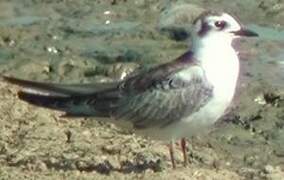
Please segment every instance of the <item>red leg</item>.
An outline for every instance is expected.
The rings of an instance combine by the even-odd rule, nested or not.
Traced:
[[[176,167],[175,159],[174,156],[173,141],[171,141],[169,145],[168,144],[170,156],[172,164],[173,169],[177,168]]]
[[[188,164],[187,147],[186,146],[186,138],[182,138],[181,141],[181,147],[184,159],[184,166],[186,167]]]

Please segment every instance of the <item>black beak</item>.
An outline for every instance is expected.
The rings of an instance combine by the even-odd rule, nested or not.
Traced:
[[[243,28],[237,31],[233,31],[232,33],[238,36],[254,37],[256,37],[258,36],[258,34],[248,29]]]

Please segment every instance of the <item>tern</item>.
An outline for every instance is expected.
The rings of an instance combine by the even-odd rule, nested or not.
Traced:
[[[56,110],[63,111],[65,117],[97,117],[94,119],[109,119],[111,122],[123,127],[132,129],[138,134],[168,141],[172,166],[176,167],[173,151],[173,142],[177,139],[181,139],[181,145],[184,158],[184,166],[188,163],[186,148],[186,138],[205,132],[222,116],[230,104],[235,92],[239,71],[239,63],[238,52],[232,47],[232,40],[245,36],[249,37],[258,36],[257,33],[247,29],[235,18],[227,13],[211,11],[208,11],[201,14],[193,23],[191,35],[192,41],[192,48],[174,60],[154,67],[150,69],[133,73],[128,76],[124,79],[118,82],[86,84],[69,85],[38,82],[19,79],[7,76],[1,76],[5,81],[23,87],[18,93],[18,97],[22,100],[34,105]]]

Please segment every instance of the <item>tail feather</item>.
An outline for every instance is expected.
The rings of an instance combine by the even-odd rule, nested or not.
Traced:
[[[19,99],[20,99],[33,105],[34,105],[50,109],[57,110],[65,112],[65,113],[66,114],[62,116],[74,117],[78,117],[97,116],[106,116],[107,114],[103,112],[96,111],[96,109],[89,104],[88,105],[88,100],[82,96],[72,97],[52,96],[48,96],[36,94],[31,93],[23,91],[19,91],[18,94]]]
[[[78,117],[95,116],[104,117],[108,116],[111,110],[114,109],[119,95],[116,90],[117,83],[104,83],[76,85],[65,85],[49,83],[44,83],[19,79],[11,77],[4,76],[0,76],[4,80],[9,83],[18,85],[24,88],[18,92],[18,97],[22,100],[34,105],[51,109],[62,111],[66,113],[66,116]]]
[[[48,96],[37,94],[35,94],[23,91],[19,91],[18,94],[19,99],[20,99],[29,103],[35,105],[48,108],[53,109],[63,110],[67,108],[68,104],[70,104],[69,99],[68,97],[56,96]]]
[[[22,87],[25,88],[26,93],[27,91],[34,94],[38,94],[54,96],[76,96],[93,94],[99,92],[116,87],[118,84],[118,82],[95,83],[89,84],[65,84],[45,83],[39,82],[20,79],[12,77],[5,76],[1,76],[3,80],[9,83],[17,85]]]

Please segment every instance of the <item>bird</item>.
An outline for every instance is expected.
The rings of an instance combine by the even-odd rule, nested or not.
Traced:
[[[238,52],[232,45],[233,40],[243,37],[255,37],[259,34],[248,29],[236,18],[225,12],[211,11],[204,12],[193,21],[191,33],[191,47],[183,54],[171,61],[150,68],[145,70],[138,70],[130,74],[121,81],[86,84],[66,84],[46,83],[20,79],[2,74],[2,79],[9,83],[23,87],[18,92],[18,98],[33,105],[61,111],[65,117],[94,117],[101,120],[107,119],[112,123],[116,124],[121,127],[131,129],[137,134],[162,140],[167,141],[169,146],[170,157],[173,168],[177,168],[174,156],[173,143],[180,138],[185,167],[188,162],[186,143],[186,139],[204,132],[208,132],[209,128],[221,117],[230,105],[234,95],[237,83],[239,72],[239,63]]]

